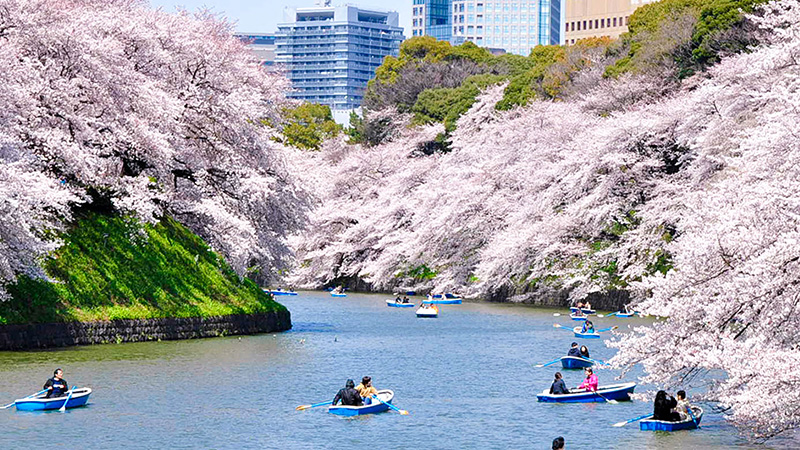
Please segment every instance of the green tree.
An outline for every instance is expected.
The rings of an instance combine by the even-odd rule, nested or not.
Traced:
[[[285,108],[282,112],[282,122],[279,127],[281,134],[276,140],[290,146],[302,149],[318,150],[324,140],[335,137],[343,129],[333,119],[330,107],[326,105],[322,105],[311,103],[304,103],[296,107]]]

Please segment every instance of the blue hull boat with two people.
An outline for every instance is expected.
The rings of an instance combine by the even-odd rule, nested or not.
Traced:
[[[16,400],[14,405],[18,411],[34,411],[57,410],[63,408],[68,409],[80,407],[86,405],[92,392],[90,388],[85,387],[67,391],[65,396],[53,398],[47,398],[45,393],[34,394],[34,396]]]
[[[371,404],[359,406],[341,405],[331,406],[328,408],[328,412],[336,415],[345,416],[354,416],[380,413],[388,411],[394,396],[393,390],[379,390],[376,395],[381,401],[372,399]]]
[[[581,357],[569,356],[564,356],[559,359],[561,359],[562,367],[565,369],[582,369],[594,366],[594,361],[592,360]]]
[[[444,294],[429,295],[425,302],[431,304],[462,304],[462,298],[453,294],[447,293]]]
[[[297,292],[292,291],[288,291],[281,289],[274,290],[262,289],[266,292],[271,294],[275,296],[294,296],[298,295]]]
[[[579,311],[580,310],[583,314],[588,315],[594,315],[596,314],[596,310],[588,308],[587,308],[570,307],[570,311],[571,313],[575,313]]]
[[[578,403],[609,402],[610,400],[621,401],[627,401],[631,400],[630,396],[634,391],[636,384],[635,382],[624,383],[597,387],[597,391],[588,391],[576,388],[570,390],[571,394],[550,394],[549,390],[545,390],[540,394],[537,395],[538,402],[566,403]]]
[[[694,418],[690,417],[682,421],[675,421],[653,420],[652,417],[644,419],[640,421],[640,430],[645,431],[674,431],[696,429],[698,428],[703,415],[703,409],[696,406],[691,407]]]
[[[412,308],[416,306],[414,303],[406,303],[398,302],[394,300],[391,300],[387,299],[386,302],[388,307],[407,308]]]

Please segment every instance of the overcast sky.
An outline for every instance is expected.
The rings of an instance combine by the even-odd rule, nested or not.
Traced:
[[[165,11],[172,12],[176,7],[181,6],[191,11],[206,7],[216,12],[221,13],[236,24],[236,30],[242,32],[267,33],[276,31],[278,23],[283,22],[284,7],[307,7],[315,5],[315,0],[175,0],[149,0],[154,7],[162,7]],[[352,0],[348,1],[338,1],[334,0],[332,4],[337,5],[345,3],[366,7],[376,7],[380,9],[397,11],[400,15],[400,25],[407,37],[410,33],[412,0],[397,0],[391,1],[369,0],[362,2]]]

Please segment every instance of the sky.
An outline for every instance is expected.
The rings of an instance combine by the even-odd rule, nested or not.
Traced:
[[[231,21],[237,23],[235,29],[239,32],[268,33],[277,31],[277,24],[283,21],[284,7],[308,7],[316,5],[314,0],[184,0],[149,0],[154,7],[161,7],[166,11],[171,12],[180,6],[192,11],[205,7],[217,13],[221,13]],[[348,3],[364,7],[376,7],[380,9],[397,11],[400,15],[400,26],[404,28],[405,36],[410,36],[412,0],[395,0],[391,1],[371,0],[360,1],[356,0],[342,1],[333,0],[333,5]]]

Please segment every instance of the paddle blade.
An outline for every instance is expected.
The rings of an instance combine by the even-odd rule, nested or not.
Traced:
[[[598,319],[599,318],[603,318],[605,316],[602,314],[597,314]]]
[[[554,313],[553,316],[555,317],[559,317],[562,315],[559,313]]]
[[[311,408],[311,405],[299,405],[301,406],[297,406],[296,409],[298,411],[302,411]]]
[[[410,413],[406,410],[399,410],[398,412],[402,415],[407,415]]]
[[[612,425],[614,427],[622,427],[629,423],[629,421],[625,421],[623,422],[619,422]]]
[[[617,400],[609,399],[606,401],[611,404],[618,404],[618,401]]]

